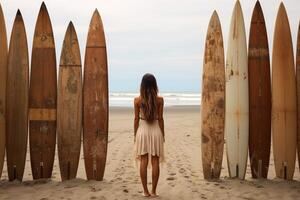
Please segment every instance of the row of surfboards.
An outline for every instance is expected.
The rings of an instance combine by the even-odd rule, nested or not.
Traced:
[[[77,173],[81,144],[81,133],[83,129],[83,141],[84,159],[87,179],[102,180],[103,178],[106,160],[108,132],[108,83],[106,46],[103,26],[99,12],[95,10],[90,23],[86,46],[84,66],[84,75],[82,84],[82,67],[80,55],[80,50],[75,29],[72,22],[69,23],[62,46],[59,68],[59,77],[57,81],[55,46],[52,27],[49,15],[44,3],[42,3],[37,20],[33,40],[30,81],[29,77],[29,64],[27,38],[22,16],[19,10],[16,15],[11,34],[9,50],[7,46],[6,29],[2,8],[0,7],[0,113],[0,178],[2,171],[6,149],[7,168],[9,180],[22,180],[24,171],[27,148],[28,132],[29,128],[30,157],[33,179],[51,178],[55,153],[56,139],[58,147],[58,156],[61,175],[62,180],[75,178]]]
[[[292,41],[288,17],[283,3],[280,4],[276,19],[273,42],[272,69],[272,74],[270,74],[270,66],[268,40],[264,17],[260,3],[257,1],[252,14],[249,39],[248,54],[247,49],[244,22],[240,1],[237,1],[232,14],[225,68],[222,32],[220,22],[216,11],[211,18],[207,33],[203,71],[202,106],[202,129],[202,152],[203,172],[206,179],[219,178],[222,165],[225,132],[228,169],[230,177],[245,178],[249,150],[251,173],[253,178],[267,178],[269,165],[271,142],[271,131],[276,177],[284,179],[293,179],[295,169],[296,151],[298,143],[298,157],[300,153],[300,50],[300,26],[299,24],[296,63],[296,73]]]

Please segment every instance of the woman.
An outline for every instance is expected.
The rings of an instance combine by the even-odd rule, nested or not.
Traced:
[[[164,102],[163,98],[158,96],[158,89],[155,77],[151,74],[145,74],[142,79],[140,90],[140,96],[135,98],[134,101],[135,118],[134,123],[134,133],[135,155],[135,159],[139,162],[140,166],[140,171],[141,181],[143,186],[144,192],[144,196],[148,197],[153,196],[157,196],[156,189],[159,177],[159,171],[160,173],[159,164],[160,162],[164,161],[164,129],[163,110]],[[151,160],[152,170],[152,190],[150,194],[147,185],[147,168],[149,159]]]

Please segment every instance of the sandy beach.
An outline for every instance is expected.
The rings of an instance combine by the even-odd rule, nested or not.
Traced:
[[[268,180],[255,180],[251,178],[249,162],[245,181],[228,178],[228,174],[225,151],[223,159],[223,169],[221,173],[221,180],[210,182],[203,179],[201,159],[200,112],[199,107],[187,106],[182,107],[169,107],[165,109],[165,124],[166,140],[165,144],[166,162],[162,167],[161,174],[158,186],[159,199],[181,200],[202,199],[300,199],[300,174],[297,160],[295,170],[294,181],[286,181],[275,178],[275,172],[272,154],[271,159]],[[56,154],[53,172],[53,176],[51,180],[46,180],[32,181],[29,152],[27,155],[26,166],[23,182],[8,182],[6,167],[6,162],[0,184],[0,199],[19,199],[26,200],[35,199],[39,200],[62,199],[92,199],[107,200],[144,199],[142,196],[142,190],[137,169],[135,169],[132,155],[133,141],[133,110],[130,108],[117,108],[115,107],[110,109],[110,117],[109,138],[108,155],[104,181],[100,182],[92,181],[86,181],[86,177],[83,157],[81,148],[81,154],[79,167],[76,179],[69,181],[61,182],[57,154]],[[151,180],[150,172],[147,180]]]

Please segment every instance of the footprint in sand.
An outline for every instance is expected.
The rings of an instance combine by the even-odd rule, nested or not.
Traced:
[[[169,177],[165,180],[172,181],[176,179],[177,178],[173,177]]]
[[[97,188],[93,186],[90,186],[91,190],[91,192],[97,192],[101,191],[101,188]]]
[[[128,189],[124,189],[123,192],[125,193],[129,193]]]
[[[186,170],[184,168],[180,168],[179,173],[183,174],[183,172],[184,174]]]
[[[264,188],[264,186],[262,185],[256,185],[256,188]]]

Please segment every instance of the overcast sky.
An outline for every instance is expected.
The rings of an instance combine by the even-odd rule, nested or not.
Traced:
[[[153,73],[157,78],[160,90],[164,92],[200,92],[204,49],[207,27],[213,10],[217,10],[221,21],[226,52],[229,24],[235,0],[116,0],[45,0],[52,22],[54,33],[58,64],[61,51],[61,47],[66,29],[70,19],[74,23],[79,39],[82,61],[84,57],[86,40],[90,19],[95,8],[99,10],[105,27],[109,65],[109,83],[110,91],[119,92],[134,92],[138,91],[140,80],[143,74],[147,72]],[[5,16],[8,36],[9,39],[13,22],[17,9],[20,8],[26,27],[29,49],[29,55],[31,55],[33,33],[40,5],[42,1],[38,0],[2,0],[1,4]],[[261,0],[267,26],[270,49],[272,49],[273,32],[277,12],[280,2],[279,0]],[[295,51],[297,33],[300,16],[300,0],[285,0],[284,3],[287,9]],[[241,0],[241,4],[244,14],[246,33],[248,39],[250,22],[255,0]]]

